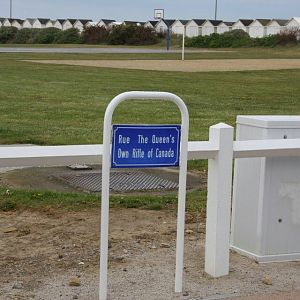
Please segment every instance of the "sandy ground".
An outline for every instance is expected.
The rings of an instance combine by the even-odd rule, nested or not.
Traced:
[[[186,249],[184,281],[184,294],[178,295],[173,293],[175,259],[176,215],[171,211],[149,211],[133,209],[112,209],[110,217],[111,228],[110,232],[109,299],[133,300],[210,299],[223,299],[237,296],[256,295],[255,299],[300,299],[300,262],[282,263],[259,265],[245,257],[232,253],[230,275],[224,278],[214,279],[204,273],[204,246],[205,228],[203,216],[195,216],[187,215],[187,220]],[[41,299],[45,300],[62,299],[73,299],[96,300],[98,296],[99,250],[99,210],[72,212],[48,210],[40,212],[32,211],[0,212],[0,299]],[[80,281],[80,286],[68,286],[72,277],[77,277]],[[269,295],[273,293],[280,293],[278,297]],[[267,278],[269,284],[262,282]],[[261,298],[265,294],[270,298]]]
[[[115,68],[134,69],[144,70],[167,71],[194,72],[226,71],[262,70],[294,69],[300,68],[300,59],[226,59],[224,60],[218,59],[212,60],[188,60],[184,61],[166,60],[30,60],[30,62],[48,64],[71,65],[95,67]]]

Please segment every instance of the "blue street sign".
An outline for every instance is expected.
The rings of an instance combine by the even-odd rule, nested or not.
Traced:
[[[171,167],[179,166],[180,152],[181,125],[113,125],[112,155],[112,168],[142,168],[147,167],[151,168],[160,167]]]

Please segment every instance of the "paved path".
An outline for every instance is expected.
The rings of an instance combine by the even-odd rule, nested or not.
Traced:
[[[181,53],[181,50],[170,50],[168,51],[164,49],[157,49],[135,48],[119,48],[115,47],[103,48],[87,48],[83,47],[73,48],[44,48],[10,47],[0,47],[0,53],[84,53],[96,54],[101,53],[108,53],[127,54],[125,53],[134,54],[154,54],[159,53],[157,54],[168,53]],[[200,52],[217,52],[213,50],[212,51],[208,50],[204,50]],[[195,52],[195,50],[188,50],[185,52]]]

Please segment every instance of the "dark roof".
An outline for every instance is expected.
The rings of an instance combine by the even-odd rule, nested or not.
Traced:
[[[50,22],[50,19],[42,18],[37,18],[37,21],[38,19],[41,24],[46,24],[49,20]]]
[[[148,21],[154,28],[158,22],[159,21]]]
[[[286,25],[289,20],[275,19],[274,19],[269,22],[273,21],[277,22],[280,26],[282,26]]]
[[[184,25],[185,25],[190,21],[188,20],[176,20],[182,23]],[[174,24],[176,22],[175,20]]]
[[[251,19],[239,19],[239,20],[244,26],[248,26],[255,20]]]
[[[30,18],[25,18],[27,19],[23,22],[28,21],[32,26],[33,24],[36,19]]]
[[[58,19],[54,22],[58,21],[61,25],[62,24],[67,20],[65,19]]]
[[[203,25],[204,24],[206,20],[204,19],[192,19],[192,21],[193,21],[199,26]]]
[[[257,20],[260,24],[261,22],[261,25],[265,26],[272,20],[270,19],[256,19],[256,22]]]
[[[123,23],[126,25],[137,25],[142,23],[143,22],[133,21],[124,21]]]
[[[109,25],[111,23],[116,22],[116,20],[104,19],[99,20],[102,21],[104,23],[106,24],[104,25]]]
[[[76,20],[79,21],[84,25],[85,25],[89,22],[92,22],[92,20],[88,19],[80,19]]]
[[[220,20],[208,20],[213,26],[217,26],[224,21]]]
[[[163,19],[160,21],[162,21],[169,27],[173,25],[173,23],[177,20],[173,19]]]
[[[77,20],[78,19],[67,19],[64,21],[69,21],[73,26]]]
[[[290,20],[278,19],[274,19],[269,22],[274,21],[278,23],[278,24],[282,26],[286,25],[289,21]]]
[[[1,22],[5,20],[5,18],[0,17],[0,20]]]
[[[11,23],[15,21],[20,22],[18,23],[23,23],[24,21],[25,20],[19,19],[12,19],[14,18],[10,19],[12,18],[7,18],[7,20]],[[4,20],[6,20],[5,18]]]
[[[235,22],[224,22],[226,21],[222,22],[228,26],[233,26],[234,23],[235,25]]]

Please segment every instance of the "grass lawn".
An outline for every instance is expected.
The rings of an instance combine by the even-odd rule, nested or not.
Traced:
[[[193,73],[142,71],[71,66],[45,65],[22,62],[21,59],[172,59],[179,58],[181,54],[121,54],[7,54],[1,53],[0,58],[0,144],[31,143],[45,145],[70,144],[85,144],[102,143],[102,131],[104,111],[110,100],[116,95],[124,91],[135,90],[168,91],[179,95],[187,104],[190,114],[190,140],[204,140],[208,138],[208,127],[219,122],[225,122],[234,126],[236,116],[242,114],[300,114],[300,70]],[[117,109],[114,120],[115,123],[179,123],[179,114],[176,108],[170,104],[149,102],[141,104],[138,100],[131,105],[123,104]],[[188,59],[205,58],[300,58],[300,48],[274,49],[246,49],[225,53],[195,53],[186,55]],[[3,190],[0,202],[6,200]],[[138,203],[144,199],[140,197],[133,202]],[[121,198],[117,197],[116,203],[120,204]],[[15,195],[28,192],[17,191]],[[22,194],[15,199],[25,198]],[[64,199],[70,196],[58,196]],[[188,197],[196,198],[193,194]],[[165,204],[170,200],[164,199]],[[47,199],[54,199],[45,195]],[[83,196],[88,198],[97,196]],[[126,197],[126,203],[130,202]],[[150,198],[149,203],[154,201]]]

